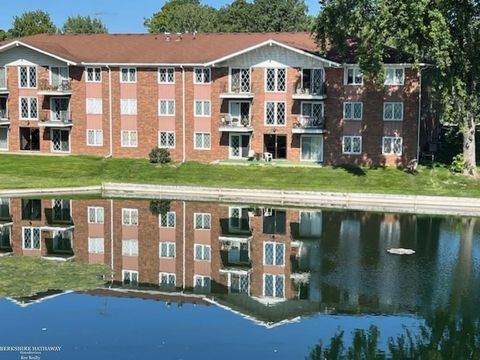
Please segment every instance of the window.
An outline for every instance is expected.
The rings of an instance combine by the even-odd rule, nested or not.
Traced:
[[[159,215],[159,223],[160,227],[165,228],[174,228],[176,225],[176,216],[175,212],[170,212],[172,211]]]
[[[121,115],[136,115],[137,113],[137,100],[135,99],[121,99]]]
[[[282,210],[266,208],[263,212],[263,234],[286,234],[286,211]]]
[[[56,200],[52,200],[52,220],[57,221],[71,221],[71,200],[55,199]]]
[[[195,133],[194,136],[194,149],[210,149],[211,145],[211,134],[209,133]]]
[[[0,67],[0,89],[6,89],[7,87],[6,71],[6,67],[2,66],[4,67]]]
[[[122,277],[123,285],[134,286],[138,286],[139,279],[139,275],[138,271],[126,270],[122,270]]]
[[[357,66],[350,66],[345,68],[345,84],[348,85],[363,85],[363,76],[359,67]]]
[[[194,229],[210,229],[211,227],[211,214],[207,213],[195,213],[194,216]]]
[[[264,296],[267,297],[284,298],[284,275],[264,274]]]
[[[121,133],[121,146],[124,147],[137,147],[137,131],[135,130],[122,130]]]
[[[246,93],[250,92],[250,68],[232,68],[230,78],[230,91],[234,93]]]
[[[22,208],[22,220],[41,220],[42,216],[42,211],[41,200],[37,199],[23,199],[21,200]]]
[[[300,211],[299,216],[299,237],[310,237],[317,238],[321,236],[322,230],[322,211]]]
[[[23,120],[37,120],[38,118],[38,102],[37,97],[21,97],[20,100],[20,114],[21,114],[20,118]]]
[[[210,259],[210,255],[211,249],[210,245],[196,244],[195,243],[194,252],[195,260],[202,260],[209,261]]]
[[[128,67],[130,68],[121,68],[121,82],[124,83],[135,83],[137,75],[136,68],[132,67]]]
[[[86,113],[89,114],[102,114],[102,111],[103,103],[101,98],[87,98],[86,101]]]
[[[50,84],[54,86],[59,86],[63,84],[63,81],[68,81],[69,79],[69,74],[68,67],[51,67],[50,70]]]
[[[22,88],[36,88],[37,86],[37,71],[36,66],[20,66],[19,69],[19,87]]]
[[[284,92],[286,89],[286,69],[282,68],[266,68],[265,89],[266,92]]]
[[[198,275],[194,275],[193,281],[194,283],[194,291],[197,292],[209,292],[211,287],[211,278],[208,276]]]
[[[382,142],[382,154],[387,155],[402,155],[402,149],[403,141],[402,137],[383,137]]]
[[[104,222],[104,208],[102,207],[88,207],[88,223],[95,224],[103,224]]]
[[[387,103],[384,103],[384,120],[388,120],[399,121],[403,120],[403,103],[401,102],[391,102]]]
[[[163,83],[174,84],[175,82],[175,69],[173,68],[162,68],[162,67],[158,69],[158,81],[159,83]]]
[[[264,242],[264,265],[284,265],[284,261],[285,245],[284,243],[272,242]]]
[[[138,240],[134,239],[136,240],[130,239],[132,240],[122,240],[122,256],[138,256]]]
[[[176,284],[176,275],[173,273],[168,273],[163,272],[159,273],[159,285],[160,287],[169,288],[174,288]]]
[[[196,100],[195,103],[195,116],[206,116],[204,117],[210,116],[210,101],[208,100]]]
[[[40,151],[40,133],[39,128],[25,127],[20,127],[20,150],[33,151]]]
[[[265,102],[265,125],[286,125],[286,102]]]
[[[102,75],[101,68],[99,67],[87,67],[86,70],[86,82],[101,82],[102,80],[101,73]]]
[[[90,146],[103,146],[103,130],[101,129],[87,129],[87,145]]]
[[[41,247],[41,229],[37,227],[23,227],[22,230],[23,249],[33,250],[36,249],[40,249]]]
[[[123,208],[122,211],[122,224],[127,226],[138,225],[138,209],[133,209]]]
[[[404,85],[404,68],[389,67],[385,67],[385,85]]]
[[[303,135],[301,137],[301,161],[306,161],[323,162],[323,136]]]
[[[229,273],[229,293],[248,294],[249,292],[249,278],[248,274]]]
[[[175,252],[176,254],[175,247],[175,243],[173,242],[160,242],[159,251],[159,257],[162,258],[175,258]]]
[[[210,68],[195,68],[194,71],[194,84],[207,84],[211,82],[211,73]]]
[[[91,254],[103,254],[104,252],[104,239],[102,238],[88,238],[88,253]]]
[[[0,150],[8,150],[8,127],[3,126],[1,127],[0,128]]]
[[[362,120],[363,116],[363,103],[361,102],[344,102],[344,114],[343,116],[344,120]]]
[[[362,150],[362,137],[360,136],[343,136],[342,141],[342,150],[343,154],[361,154]]]
[[[175,114],[175,100],[159,100],[158,107],[158,109],[159,115],[166,116],[174,116]]]
[[[175,148],[175,132],[159,132],[159,138],[158,143],[159,148]]]

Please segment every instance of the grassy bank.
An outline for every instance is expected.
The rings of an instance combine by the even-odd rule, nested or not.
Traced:
[[[106,159],[78,156],[64,157],[3,155],[0,158],[0,189],[15,188],[52,187],[98,185],[105,181],[139,183],[252,188],[312,190],[319,191],[355,192],[463,196],[480,197],[480,181],[453,174],[443,166],[425,167],[420,166],[417,174],[413,175],[405,171],[394,168],[321,167],[315,168],[264,166],[239,166],[211,165],[194,162],[157,166],[150,164],[147,160],[125,159]]]

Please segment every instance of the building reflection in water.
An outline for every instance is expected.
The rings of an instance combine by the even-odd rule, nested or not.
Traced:
[[[287,209],[160,200],[146,201],[98,199],[91,200],[38,199],[4,199],[0,200],[0,253],[42,257],[59,261],[73,261],[93,264],[102,263],[112,268],[112,279],[106,288],[93,290],[88,293],[116,296],[133,296],[179,302],[212,302],[270,327],[298,317],[321,312],[356,313],[396,313],[431,312],[450,306],[453,301],[457,305],[453,311],[478,308],[479,290],[472,285],[479,282],[480,250],[479,226],[471,219],[446,219],[423,216],[357,212]],[[388,254],[386,250],[392,247],[412,248],[418,252],[413,256],[403,257]],[[455,294],[459,291],[464,292],[461,300]]]

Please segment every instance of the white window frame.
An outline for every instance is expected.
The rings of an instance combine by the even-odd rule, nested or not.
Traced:
[[[285,298],[285,290],[286,286],[285,279],[285,275],[283,274],[278,274],[264,273],[263,276],[263,282],[262,291],[263,297],[268,298],[277,299],[281,299]],[[266,276],[273,276],[273,292],[274,292],[273,296],[267,296],[265,291],[266,287]],[[281,297],[277,296],[275,296],[275,290],[276,286],[277,276],[283,278],[283,292]]]
[[[263,265],[268,266],[280,266],[284,267],[285,265],[285,254],[286,248],[285,243],[272,241],[264,241],[263,244]],[[267,264],[266,261],[266,246],[270,244],[273,245],[273,264]],[[282,263],[278,264],[276,260],[276,245],[282,245],[283,247],[283,254]]]
[[[138,239],[125,239],[127,240],[122,240],[122,256],[138,257],[139,253],[139,243]]]
[[[175,273],[167,272],[159,272],[159,286],[167,286],[176,287],[176,275]],[[173,275],[173,284],[170,283],[162,284],[162,276],[167,278],[168,281]]]
[[[405,68],[400,66],[385,66],[385,80],[384,85],[391,86],[403,86],[405,82]],[[397,77],[396,78],[396,73],[397,69],[402,71],[402,76],[400,80],[401,81],[396,81]],[[387,78],[387,73],[391,71],[393,71],[393,76],[391,81],[390,82]]]
[[[194,260],[197,261],[206,261],[210,262],[211,260],[211,253],[212,255],[211,249],[211,245],[195,243],[193,251],[194,251]],[[201,254],[200,258],[197,257],[197,248],[201,248]]]
[[[211,117],[211,111],[212,113],[211,105],[211,101],[207,99],[196,99],[198,100],[194,100],[194,105],[193,103],[194,109],[194,116],[197,117]],[[201,103],[201,105],[202,113],[200,114],[197,113],[197,103]],[[208,104],[208,114],[205,114],[206,104],[207,102]]]
[[[348,101],[343,103],[343,120],[352,121],[359,121],[363,120],[363,102],[354,102]],[[361,116],[360,118],[356,118],[354,115],[355,113],[354,109],[355,105],[357,105],[360,104],[361,110]],[[351,113],[351,117],[346,117],[346,106],[349,104],[351,104],[352,108]]]
[[[211,276],[205,275],[200,275],[194,274],[193,279],[193,287],[194,291],[195,291],[197,280],[197,279],[201,279],[201,281],[202,285],[200,290],[203,290],[209,292],[211,291]],[[208,286],[209,287],[205,286],[205,280],[208,279]]]
[[[385,136],[383,137],[382,138],[382,145],[381,143],[382,149],[382,155],[388,155],[401,156],[403,153],[403,137],[395,136]],[[398,153],[395,153],[394,150],[393,141],[397,139],[399,139],[400,143],[400,150],[402,150]],[[391,152],[387,153],[383,150],[385,150],[384,144],[386,139],[389,139],[391,142]]]
[[[170,211],[163,214],[159,214],[159,227],[162,228],[176,228],[176,215],[175,211]],[[166,225],[162,225],[162,218],[165,218],[165,221]],[[173,225],[170,224],[174,223],[173,224]]]
[[[120,83],[136,83],[137,81],[137,68],[135,67],[121,67],[120,70]],[[126,80],[123,79],[123,73],[126,69],[128,75],[128,79]],[[132,69],[134,74],[134,78],[133,80],[130,78]]]
[[[18,88],[21,89],[37,89],[39,81],[38,76],[38,67],[35,65],[20,65],[22,66],[18,66]],[[27,81],[28,85],[24,87],[22,86],[21,85],[21,68],[22,68],[24,67],[28,68],[28,74]],[[31,75],[31,71],[32,67],[35,71],[35,76],[36,80],[34,88],[30,86]]]
[[[42,232],[40,227],[28,226],[23,226],[22,229],[22,249],[25,250],[41,250],[42,248]],[[25,229],[27,229],[30,231],[31,237],[31,241],[32,247],[25,248]],[[39,247],[37,248],[33,247],[33,231],[36,229],[38,229],[39,235]]]
[[[351,136],[343,136],[342,139],[342,154],[351,155],[358,155],[362,154],[362,136],[357,135],[353,135]],[[360,148],[359,152],[354,152],[353,149],[353,141],[355,138],[359,138],[360,140]],[[346,138],[349,138],[351,142],[352,146],[351,145],[352,151],[348,152],[345,151],[345,144]]]
[[[281,68],[265,68],[264,75],[264,88],[266,93],[285,93],[287,92],[288,80],[288,73],[287,68],[279,67]],[[268,90],[268,85],[267,76],[268,70],[274,70],[274,90]],[[284,90],[278,90],[279,86],[278,79],[278,72],[279,70],[283,70],[285,71],[285,75],[284,80],[285,81],[284,86]]]
[[[158,67],[158,84],[175,84],[175,68],[173,67]],[[165,77],[166,81],[161,81],[161,71],[165,71]],[[171,75],[173,80],[169,81],[170,73],[169,75],[170,70],[172,74]]]
[[[175,132],[173,131],[159,131],[158,134],[158,147],[161,148],[175,148],[176,146],[176,139]],[[161,140],[162,138],[162,134],[166,134],[165,135],[167,142],[166,144],[162,144]],[[170,145],[169,137],[170,137],[173,136],[173,145]]]
[[[204,68],[195,67],[193,71],[193,80],[194,84],[210,84],[212,80],[211,72],[211,68],[208,67]],[[202,74],[202,81],[198,81],[197,78],[197,72]],[[205,74],[208,73],[208,77],[209,81],[205,81]]]
[[[103,114],[103,99],[101,98],[86,98],[86,114],[92,114],[99,115]]]
[[[138,147],[138,134],[137,130],[121,130],[121,147],[129,147],[133,148]],[[126,144],[124,141],[124,133],[128,133],[128,141]],[[132,139],[132,134],[135,134],[135,143]]]
[[[404,117],[404,103],[402,102],[384,102],[383,109],[383,120],[386,121],[403,121]],[[390,105],[393,107],[392,110],[392,117],[391,119],[387,119],[385,116],[386,112],[386,108],[389,104]],[[395,118],[395,106],[400,104],[401,106],[401,111],[402,115],[401,118]]]
[[[323,162],[324,156],[324,136],[321,134],[302,134],[300,137],[300,161],[303,162],[315,162],[313,163]],[[314,138],[320,138],[321,140],[321,147],[322,149],[321,154],[321,158],[317,160],[313,159],[303,159],[302,156],[303,142],[305,137]]]
[[[159,99],[158,102],[158,115],[161,116],[175,116],[176,110],[176,103],[175,99]],[[161,108],[162,110],[162,105],[163,101],[165,104],[165,108],[166,112],[164,113],[162,113]],[[173,108],[172,106],[173,112],[170,112],[170,106],[173,102]]]
[[[104,224],[105,218],[105,214],[104,207],[101,207],[93,206],[91,207],[87,207],[87,220],[89,224]],[[92,222],[90,219],[90,211],[94,211],[95,212],[94,219]],[[99,212],[103,213],[102,214],[101,216],[101,220],[99,220],[100,216],[99,217]]]
[[[70,130],[67,128],[50,128],[50,149],[52,153],[70,153],[71,151],[71,130]],[[59,131],[63,132],[68,131],[68,143],[69,147],[67,151],[60,150],[56,150],[54,149],[53,132],[55,131]]]
[[[8,74],[7,67],[5,66],[0,66],[0,70],[3,69],[4,73],[5,88],[0,86],[0,89],[7,89],[8,87]]]
[[[121,99],[120,102],[120,114],[123,115],[137,115],[137,99]]]
[[[194,230],[210,230],[211,228],[212,223],[211,222],[211,214],[209,213],[193,213],[194,217],[193,226]],[[200,226],[197,226],[197,215],[201,216],[202,217]],[[205,219],[208,218],[209,218],[208,224],[210,225],[207,227],[205,227],[206,222]]]
[[[197,132],[195,132],[194,135],[193,141],[194,149],[197,150],[210,150],[211,148],[211,144],[212,140],[211,137],[211,133]],[[202,147],[197,147],[196,140],[197,135],[201,136],[202,138]],[[210,138],[210,145],[209,147],[205,147],[205,136],[207,136],[207,134]]]
[[[139,220],[139,213],[138,209],[126,208],[122,208],[122,225],[127,226],[138,226]],[[135,214],[136,219],[136,223],[131,220],[133,219],[132,214]],[[127,214],[128,212],[128,216],[127,218]]]
[[[159,258],[168,259],[172,259],[176,257],[176,243],[174,242],[160,242],[159,245]],[[162,253],[162,246],[166,247],[166,256],[163,256]],[[171,253],[171,250],[173,245],[173,253]]]
[[[86,67],[85,70],[85,82],[90,83],[101,83],[102,81],[102,68],[100,67]],[[93,80],[89,80],[88,77],[89,69],[92,73],[92,76]],[[98,71],[99,78],[97,81],[97,73]]]
[[[358,65],[347,65],[344,69],[344,85],[349,86],[360,86],[364,85],[364,78],[360,68]],[[353,83],[348,83],[348,73],[349,69],[353,71]],[[361,75],[361,79],[362,79],[361,83],[355,83],[355,80],[358,75],[359,72]]]
[[[104,238],[90,237],[88,237],[88,253],[91,254],[104,254],[105,249],[104,248],[105,244],[104,243]]]
[[[103,146],[103,129],[86,129],[86,142],[87,146]],[[90,143],[89,140],[89,133],[92,132],[93,134],[94,143]],[[98,141],[97,142],[99,134],[100,136],[100,141]]]
[[[19,99],[19,116],[20,120],[30,120],[30,121],[34,120],[38,120],[39,116],[39,111],[40,113],[38,98],[37,96],[20,96]],[[22,115],[22,99],[27,99],[28,103],[28,115],[29,117],[24,118]],[[36,117],[31,117],[32,101],[34,99],[35,99],[37,106],[37,111]]]
[[[137,280],[136,286],[137,285],[140,283],[139,274],[139,272],[135,270],[122,270],[122,283],[124,283],[125,279],[125,274],[128,273],[130,274],[130,280],[131,282],[132,274],[136,274]],[[129,285],[131,285],[130,283]]]
[[[59,85],[62,85],[62,80],[69,80],[70,78],[69,71],[69,67],[67,66],[53,66],[49,67],[49,85],[53,85],[53,80],[52,82],[53,77],[53,73],[52,69],[54,68],[58,68],[59,69],[64,68],[68,71],[65,72],[67,73],[66,78],[61,79]],[[59,74],[60,76],[60,72],[59,70]]]
[[[286,127],[287,125],[287,102],[285,101],[265,101],[264,104],[264,126],[273,127]],[[274,124],[268,124],[267,121],[267,111],[268,103],[273,103],[275,104],[274,109],[274,114],[275,120]],[[279,124],[278,121],[278,104],[283,102],[284,106],[284,116],[285,116],[284,120],[284,124]]]

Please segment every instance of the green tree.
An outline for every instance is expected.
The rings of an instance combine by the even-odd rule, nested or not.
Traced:
[[[309,18],[307,15],[308,8],[304,0],[255,0],[253,4],[253,10],[250,16],[253,22],[253,27],[251,31],[271,32],[292,31],[303,31],[311,29],[311,23]]]
[[[254,3],[249,3],[245,0],[235,0],[230,4],[223,7],[219,10],[218,18],[219,24],[219,31],[224,32],[247,32],[251,31],[254,27],[255,18],[251,15],[253,11]]]
[[[8,39],[10,37],[10,33],[7,31],[2,30],[4,29],[0,29],[0,41],[2,41]]]
[[[144,24],[150,33],[170,32],[183,32],[187,31],[191,32],[195,31],[210,32],[217,30],[217,10],[209,6],[202,5],[198,0],[170,0],[162,7],[160,11],[152,15],[152,17],[145,19]]]
[[[321,10],[316,20],[315,29],[317,40],[322,50],[326,52],[328,42],[342,51],[346,49],[346,41],[351,35],[359,39],[358,61],[366,78],[380,85],[383,80],[383,53],[386,45],[411,53],[418,64],[424,59],[429,59],[436,67],[435,75],[431,77],[431,86],[442,105],[443,121],[457,125],[463,136],[463,152],[465,160],[464,173],[473,176],[477,176],[475,149],[475,129],[480,121],[480,54],[478,50],[480,42],[480,2],[476,0],[407,0],[401,1],[379,0],[321,0]]]
[[[76,16],[69,16],[65,22],[62,28],[62,33],[108,33],[108,30],[104,23],[99,18],[93,18],[89,16],[83,16],[80,15]]]
[[[53,23],[48,13],[41,10],[34,11],[30,11],[26,12],[19,16],[14,16],[12,27],[9,31],[12,37],[20,37],[27,36],[44,33],[56,33],[57,29]]]

